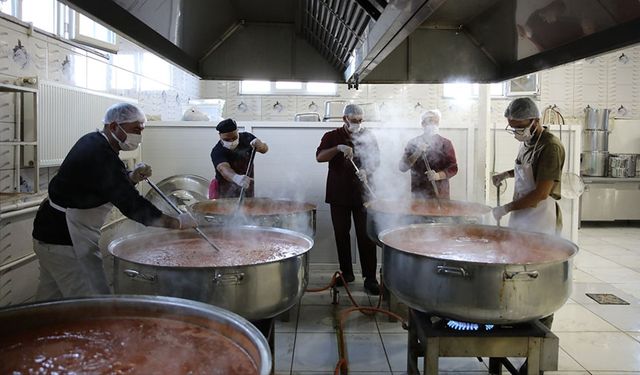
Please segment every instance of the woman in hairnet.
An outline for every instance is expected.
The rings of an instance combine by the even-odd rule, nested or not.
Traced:
[[[411,191],[416,198],[436,198],[436,193],[433,187],[434,181],[438,191],[437,198],[450,199],[450,190],[449,179],[457,174],[458,170],[457,162],[452,142],[448,139],[439,135],[439,126],[441,115],[439,110],[435,109],[424,112],[421,116],[421,125],[423,129],[423,134],[410,140],[405,148],[403,156],[399,164],[400,171],[405,172],[411,169]]]
[[[491,182],[498,188],[503,180],[511,177],[515,178],[513,202],[496,207],[492,211],[494,217],[497,221],[506,214],[511,213],[509,226],[521,230],[551,234],[559,234],[562,227],[562,218],[560,208],[556,201],[560,199],[561,185],[561,178],[565,157],[565,150],[560,140],[540,124],[540,113],[535,103],[529,98],[519,98],[512,101],[504,112],[508,122],[507,129],[521,144],[514,169],[494,175]]]
[[[40,262],[40,279],[36,297],[41,300],[111,293],[103,270],[101,254],[98,245],[100,230],[110,210],[115,206],[127,217],[145,225],[178,229],[192,228],[196,226],[195,220],[186,212],[175,218],[165,215],[150,202],[141,196],[134,185],[151,175],[151,167],[143,163],[138,163],[133,171],[128,171],[119,157],[119,151],[135,150],[141,142],[145,116],[140,109],[130,103],[120,103],[112,106],[105,113],[103,129],[85,135],[78,140],[66,156],[56,175],[50,182],[48,189],[49,197],[42,202],[35,219],[33,232],[34,250]]]

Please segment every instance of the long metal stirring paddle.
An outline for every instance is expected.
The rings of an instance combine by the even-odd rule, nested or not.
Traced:
[[[365,186],[373,198],[376,199],[376,196],[374,192],[367,182],[366,181],[362,181]],[[348,158],[350,161],[356,172],[359,173],[360,171],[356,164],[355,163],[352,158]]]
[[[168,198],[154,183],[147,178],[145,178],[146,181],[163,199],[166,202],[179,214],[183,213],[175,204],[175,203]],[[215,251],[220,251],[218,247],[208,238],[204,232],[197,227],[193,228]]]
[[[254,147],[253,146],[252,150],[247,168],[245,175],[246,176],[248,177],[255,157],[256,152],[256,148]],[[237,213],[239,211],[244,200],[246,190],[244,186],[241,189],[240,194],[235,212]]]
[[[437,187],[436,183],[434,180],[430,180],[430,182],[434,190],[434,192],[438,207],[441,209],[442,207],[440,199],[439,191]],[[426,156],[426,153],[422,153],[422,158],[426,168],[428,172],[432,171],[432,170]]]
[[[497,203],[496,201],[498,208],[500,205],[500,189],[502,185],[502,182],[500,182],[496,188],[496,195]],[[497,226],[500,227],[501,227],[500,219],[498,219],[497,222]]]

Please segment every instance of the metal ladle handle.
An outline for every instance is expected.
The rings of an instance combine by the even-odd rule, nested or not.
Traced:
[[[151,181],[147,178],[145,178],[146,182],[152,187],[154,191],[160,195],[164,201],[170,205],[178,214],[184,213],[178,208],[176,204],[172,201]],[[205,233],[201,231],[197,226],[193,229],[216,251],[220,251],[218,247],[207,237]]]
[[[256,148],[254,147],[253,146],[252,150],[247,168],[245,175],[247,178],[249,174],[255,157],[256,152]],[[242,186],[239,197],[236,209],[236,213],[241,208],[246,192],[246,187]]]
[[[435,181],[430,181],[431,184],[434,190],[436,200],[439,208],[442,208],[440,200],[439,189],[438,191],[437,185]],[[426,156],[426,153],[422,153],[422,158],[426,168],[428,172],[432,171],[432,170]]]
[[[366,181],[362,181],[362,182],[369,192],[374,199],[376,199],[376,196],[372,189]],[[356,164],[355,163],[352,158],[349,158],[350,161],[356,172],[359,173],[360,171]]]

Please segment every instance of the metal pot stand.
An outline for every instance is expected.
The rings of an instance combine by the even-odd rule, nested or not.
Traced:
[[[526,357],[528,361],[527,374],[532,375],[537,375],[545,371],[556,371],[558,367],[559,338],[537,320],[515,325],[499,325],[490,330],[481,329],[472,331],[459,331],[447,327],[445,320],[423,312],[409,308],[407,367],[408,374],[419,374],[418,365],[418,357],[424,357],[424,375],[437,375],[439,357],[490,357],[489,370],[490,374],[501,374],[503,364],[511,374],[518,374],[518,370],[512,365],[506,357]]]

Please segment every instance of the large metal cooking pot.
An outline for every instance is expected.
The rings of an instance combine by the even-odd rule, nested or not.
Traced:
[[[586,130],[586,128],[583,132],[583,143],[582,150],[583,152],[592,151],[608,151],[608,138],[609,132],[604,130]]]
[[[226,225],[238,221],[243,224],[288,229],[314,237],[316,228],[316,206],[308,203],[285,200],[278,200],[267,198],[246,198],[243,202],[242,208],[236,213],[238,198],[223,198],[198,202],[192,205],[191,210],[201,225]]]
[[[581,174],[587,176],[606,176],[608,170],[607,166],[609,157],[609,152],[603,151],[594,151],[590,152],[581,152]]]
[[[477,203],[452,200],[441,199],[439,204],[435,199],[405,199],[403,200],[373,200],[364,204],[367,209],[367,232],[369,237],[381,247],[383,246],[379,239],[379,233],[387,229],[413,224],[424,223],[481,223],[483,216],[490,213],[491,207]]]
[[[609,126],[609,118],[611,110],[609,109],[598,109],[588,106],[584,109],[585,117],[585,129],[596,130],[608,130]]]
[[[282,229],[242,226],[229,229],[219,227],[201,228],[220,249],[219,253],[209,247],[194,231],[166,231],[134,234],[115,240],[109,245],[108,250],[114,257],[113,280],[114,291],[119,294],[161,295],[179,297],[204,302],[227,309],[251,320],[266,319],[277,315],[287,310],[297,303],[308,283],[308,250],[313,246],[313,239],[302,234]]]
[[[415,224],[382,232],[380,238],[384,245],[383,274],[385,285],[399,299],[414,309],[449,318],[480,323],[505,324],[529,321],[550,315],[562,306],[570,296],[573,264],[573,257],[578,251],[577,245],[558,237],[484,225]]]
[[[267,341],[258,329],[241,317],[228,311],[202,303],[175,298],[143,296],[103,296],[97,297],[64,300],[23,305],[0,310],[0,373],[14,373],[15,367],[43,365],[42,361],[29,363],[21,362],[29,360],[25,345],[35,345],[39,348],[54,347],[56,354],[67,349],[74,352],[59,354],[60,362],[53,356],[47,358],[46,364],[73,366],[79,362],[70,362],[71,357],[90,365],[83,373],[117,373],[117,366],[134,365],[125,369],[137,373],[153,373],[149,365],[156,369],[164,363],[166,371],[179,370],[181,365],[189,366],[207,361],[216,362],[216,368],[224,373],[233,373],[234,365],[247,361],[255,366],[255,374],[269,375],[272,366],[271,355]],[[107,344],[111,337],[129,333],[121,339],[123,344],[135,337],[135,333],[116,328],[115,322],[121,325],[124,319],[145,320],[149,323],[153,318],[159,328],[176,327],[181,330],[181,337],[187,341],[189,332],[198,330],[202,337],[227,343],[227,347],[231,349],[224,354],[206,349],[189,348],[190,343],[185,343],[174,337],[163,337],[159,332],[157,341],[159,346],[148,351],[135,345],[140,341],[126,343],[126,350],[137,352],[132,357],[138,359],[131,362],[109,361],[109,357],[113,351]],[[65,346],[60,346],[60,336],[51,337],[51,332],[66,331]],[[23,342],[19,356],[9,348],[19,341]],[[81,336],[71,336],[77,327],[86,328]],[[95,350],[96,356],[85,358],[82,354],[88,354]],[[206,358],[202,358],[202,351],[207,351]],[[99,336],[102,331],[110,334]],[[166,355],[173,352],[177,357]],[[195,373],[203,373],[201,369]]]
[[[164,179],[157,183],[157,187],[179,207],[183,209],[194,203],[208,199],[208,192],[210,181],[200,176],[194,175],[175,175]],[[158,193],[153,190],[149,190],[145,196],[149,200],[161,210],[174,216],[175,212],[172,208]]]

